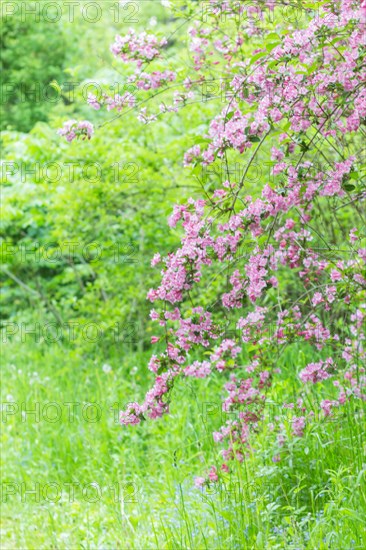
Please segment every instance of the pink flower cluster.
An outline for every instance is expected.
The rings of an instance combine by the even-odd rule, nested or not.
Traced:
[[[65,122],[62,128],[58,130],[58,134],[64,137],[68,142],[72,142],[75,139],[80,137],[84,140],[87,139],[91,139],[94,132],[93,124],[88,121],[82,121],[70,120]]]
[[[159,57],[160,55],[160,50],[167,44],[167,40],[164,38],[160,40],[154,35],[144,32],[138,34],[132,29],[124,36],[117,35],[114,42],[111,46],[111,51],[115,57],[122,59],[126,63],[135,62],[139,68],[145,62],[149,62]]]
[[[135,106],[137,101],[135,96],[129,92],[127,92],[121,96],[120,94],[116,94],[112,97],[104,93],[99,100],[95,95],[91,94],[88,95],[88,103],[93,109],[99,110],[103,104],[105,105],[108,111],[115,109],[120,112],[127,104],[131,109]]]
[[[155,89],[174,81],[176,78],[176,73],[172,71],[167,70],[165,71],[153,71],[152,73],[142,72],[135,75],[130,81],[135,82],[137,87],[144,90]]]
[[[300,373],[300,377],[303,382],[311,382],[314,384],[320,381],[325,380],[331,376],[329,369],[334,369],[333,359],[331,357],[324,361],[320,361],[316,363],[311,363],[306,366]]]

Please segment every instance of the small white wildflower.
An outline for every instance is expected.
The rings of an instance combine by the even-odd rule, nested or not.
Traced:
[[[112,367],[108,364],[104,364],[102,367],[102,370],[106,373],[108,374],[109,373],[112,371]]]

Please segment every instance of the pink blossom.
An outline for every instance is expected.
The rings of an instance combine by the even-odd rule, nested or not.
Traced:
[[[160,253],[156,253],[151,261],[151,266],[153,267],[159,263],[161,262],[161,257]]]
[[[205,478],[201,477],[196,477],[194,482],[196,487],[200,488],[201,487],[205,484],[206,481]]]
[[[166,39],[159,40],[155,35],[144,32],[138,34],[131,28],[124,37],[117,35],[114,42],[111,47],[111,51],[115,57],[122,59],[126,63],[132,61],[136,63],[138,67],[141,67],[144,61],[151,61],[156,58],[160,57],[160,51],[167,43]]]
[[[218,481],[217,468],[214,466],[212,466],[209,472],[208,476],[210,481],[212,482],[216,482]]]
[[[75,120],[70,120],[64,123],[63,128],[58,130],[58,134],[66,138],[67,141],[70,142],[77,138],[81,137],[83,140],[87,139],[91,139],[94,132],[94,128],[92,124],[88,121],[84,121],[78,122]]]
[[[274,147],[272,147],[271,152],[271,159],[273,160],[280,161],[284,158],[284,154],[281,150],[277,149]]]
[[[316,363],[309,363],[300,373],[300,377],[303,382],[311,382],[315,384],[317,382],[328,378],[331,376],[327,370],[328,368],[333,366],[333,361],[330,357],[330,359],[324,362],[320,361]]]
[[[304,433],[304,429],[306,424],[306,420],[304,416],[300,416],[302,417],[293,417],[292,422],[292,434],[298,437],[303,437]]]
[[[315,306],[323,302],[324,301],[323,298],[322,294],[318,292],[315,292],[312,298],[312,302],[313,306]]]

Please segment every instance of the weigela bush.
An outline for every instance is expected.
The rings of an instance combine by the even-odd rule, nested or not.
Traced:
[[[225,394],[222,411],[236,414],[212,435],[221,448],[222,472],[229,472],[232,461],[245,459],[251,431],[257,431],[266,415],[266,403],[280,376],[279,359],[285,348],[295,342],[313,350],[314,359],[298,371],[298,385],[281,404],[290,411],[290,435],[280,420],[271,427],[279,447],[285,446],[287,437],[302,437],[311,421],[331,415],[351,400],[356,404],[366,400],[364,367],[365,275],[364,213],[361,206],[365,196],[363,138],[366,120],[365,63],[365,1],[349,0],[303,4],[300,27],[275,15],[286,4],[259,1],[251,5],[233,0],[219,2],[211,0],[209,14],[200,11],[196,18],[188,17],[191,25],[188,32],[194,77],[170,70],[152,70],[152,62],[160,63],[169,50],[169,41],[146,33],[118,36],[112,47],[112,54],[135,67],[131,81],[144,90],[160,88],[165,97],[158,110],[150,113],[129,98],[114,101],[117,111],[126,106],[138,109],[138,119],[148,123],[197,101],[200,91],[216,82],[215,75],[225,75],[224,106],[209,123],[207,133],[183,154],[184,164],[196,174],[219,161],[227,165],[227,178],[218,186],[202,184],[202,196],[174,206],[168,225],[182,229],[180,246],[163,259],[157,252],[151,263],[161,268],[161,285],[148,291],[148,299],[155,304],[150,316],[159,328],[151,343],[161,349],[152,356],[149,366],[156,379],[142,404],[130,403],[121,416],[121,424],[133,424],[168,413],[173,387],[178,378],[222,376]],[[249,195],[247,183],[250,171],[258,159],[271,165],[271,174],[261,178],[255,192]],[[208,306],[201,301],[202,290],[210,284],[214,272],[216,281],[214,305]],[[239,154],[245,167],[239,179],[230,178],[229,167]],[[85,126],[66,125],[66,139],[92,132]],[[218,469],[213,466],[206,476],[197,480],[198,485],[218,480]],[[231,319],[235,324],[235,334],[228,337],[225,328]],[[309,386],[317,393],[317,400],[309,400]],[[96,109],[102,105],[93,98],[89,101]],[[113,102],[104,100],[110,110]],[[183,15],[176,6],[175,15]]]

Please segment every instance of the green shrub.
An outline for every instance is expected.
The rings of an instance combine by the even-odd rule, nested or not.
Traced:
[[[24,132],[29,131],[37,121],[46,121],[48,117],[48,112],[57,100],[57,92],[48,85],[53,80],[62,77],[67,47],[61,26],[57,23],[50,23],[42,16],[38,18],[36,13],[29,13],[41,2],[12,2],[13,11],[12,15],[3,10],[1,16],[1,30],[0,47],[2,52],[0,64],[2,75],[0,110],[1,116],[1,129],[12,129]]]

